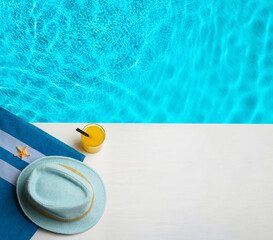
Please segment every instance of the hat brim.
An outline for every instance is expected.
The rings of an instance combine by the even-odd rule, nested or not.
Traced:
[[[105,208],[106,202],[106,193],[104,183],[100,177],[93,169],[86,165],[81,162],[71,158],[58,156],[52,156],[48,157],[44,157],[35,161],[26,167],[21,173],[18,178],[17,183],[16,189],[17,195],[18,200],[21,207],[26,216],[33,222],[40,227],[53,232],[64,234],[74,234],[86,231],[87,230],[92,227],[99,221],[103,214]],[[25,183],[33,169],[37,167],[48,163],[52,163],[68,165],[84,175],[92,184],[95,196],[93,205],[92,209],[88,215],[81,219],[71,222],[63,222],[51,219],[41,214],[34,209],[30,206],[25,194]]]

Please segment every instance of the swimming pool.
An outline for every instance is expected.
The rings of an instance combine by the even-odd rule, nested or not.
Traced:
[[[273,123],[273,1],[245,0],[148,0],[144,1],[134,0],[100,0],[26,1],[0,0],[0,105],[29,121],[38,122],[128,122],[213,123]]]

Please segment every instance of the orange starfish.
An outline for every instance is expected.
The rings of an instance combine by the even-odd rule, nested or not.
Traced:
[[[20,156],[21,158],[21,160],[23,160],[25,156],[30,156],[30,154],[26,152],[27,148],[27,146],[23,149],[21,149],[21,148],[17,146],[16,149],[17,147],[18,153],[14,154],[14,156]]]

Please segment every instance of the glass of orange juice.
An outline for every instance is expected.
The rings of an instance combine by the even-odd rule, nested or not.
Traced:
[[[89,152],[90,153],[95,153],[101,150],[103,143],[105,139],[105,131],[103,127],[98,124],[94,123],[93,123],[86,125],[83,129],[84,133],[85,132],[90,136],[88,137],[82,134],[81,136],[82,140],[82,145],[85,151]]]

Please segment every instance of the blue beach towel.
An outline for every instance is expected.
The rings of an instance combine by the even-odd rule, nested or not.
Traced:
[[[63,143],[40,129],[16,116],[0,107],[0,239],[11,239],[21,240],[30,239],[37,230],[39,228],[28,219],[21,210],[16,197],[16,180],[21,171],[30,163],[41,157],[54,155],[65,156],[77,159],[83,161],[85,156],[74,149]],[[15,147],[25,148],[27,145],[27,151],[30,155],[22,160],[18,157],[14,156],[18,151]]]

